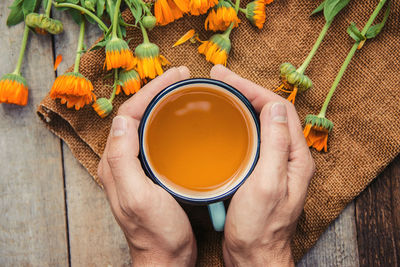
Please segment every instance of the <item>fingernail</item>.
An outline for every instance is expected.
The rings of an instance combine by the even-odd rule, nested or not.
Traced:
[[[190,77],[190,73],[189,69],[185,66],[181,66],[176,69],[179,71],[180,75],[182,78],[186,78]]]
[[[271,116],[273,121],[280,122],[287,122],[287,114],[286,107],[281,103],[274,103],[271,107]]]
[[[127,128],[127,119],[122,116],[117,116],[113,119],[112,126],[112,136],[117,137],[119,137],[125,135]]]

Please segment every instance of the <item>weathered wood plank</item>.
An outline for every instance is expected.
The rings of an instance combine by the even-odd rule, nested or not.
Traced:
[[[4,104],[0,104],[0,254],[0,266],[68,266],[68,256],[66,236],[66,224],[60,141],[45,128],[36,115],[36,107],[47,92],[54,79],[52,47],[51,36],[31,36],[28,42],[27,50],[22,71],[27,80],[29,88],[29,104],[25,107]],[[6,25],[6,20],[12,0],[0,1],[0,48],[2,52],[0,59],[0,75],[13,71],[17,60],[23,31],[23,24],[9,29]]]
[[[328,228],[315,245],[303,258],[298,264],[297,267],[314,266],[332,266],[355,267],[359,266],[358,257],[357,241],[355,221],[355,211],[354,204],[352,201],[341,214]]]
[[[400,155],[356,200],[356,218],[360,266],[400,266]]]
[[[73,156],[67,145],[63,144],[64,162],[64,167],[67,195],[67,205],[69,229],[71,264],[73,266],[107,266],[108,264],[114,266],[126,266],[130,265],[130,259],[127,244],[123,235],[112,215],[108,204],[104,194],[87,172]],[[61,74],[74,63],[75,53],[79,30],[79,27],[71,20],[70,16],[58,12],[54,12],[54,16],[62,20],[65,28],[65,33],[55,37],[55,48],[56,54],[62,54],[64,59],[57,72]],[[86,43],[88,47],[100,36],[100,32],[96,26],[89,24],[86,28]]]

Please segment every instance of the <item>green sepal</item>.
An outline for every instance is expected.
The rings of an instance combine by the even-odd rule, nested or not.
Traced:
[[[285,80],[291,85],[297,87],[300,92],[303,92],[309,89],[313,86],[311,79],[307,76],[301,73],[297,72],[297,70],[291,63],[287,63],[287,62],[280,65],[280,77]]]
[[[12,73],[8,74],[6,74],[2,76],[0,80],[4,80],[15,81],[19,83],[25,85],[23,86],[27,87],[26,80],[24,77],[18,74]]]
[[[287,63],[282,63],[280,66],[280,75],[281,77],[285,77],[288,74],[296,71],[296,69],[291,63],[285,62]]]
[[[226,36],[222,34],[214,34],[210,39],[211,42],[216,44],[223,50],[225,50],[228,55],[231,49],[231,42],[228,36]]]
[[[119,80],[122,84],[119,85],[124,86],[124,83],[130,80],[140,80],[139,74],[134,70],[124,70],[119,73]]]
[[[391,3],[389,2],[383,19],[382,22],[379,23],[370,27],[367,31],[365,35],[366,38],[369,39],[375,38],[382,30],[389,16],[390,12]]]
[[[359,30],[354,22],[353,21],[347,29],[347,32],[350,36],[352,38],[357,42],[360,42],[366,40],[366,38]]]
[[[11,6],[8,8],[11,9],[11,10],[7,19],[7,26],[13,26],[18,24],[24,20],[23,5],[23,0],[15,0]]]
[[[123,39],[117,38],[113,38],[109,40],[108,40],[106,44],[106,51],[117,51],[128,50],[130,49],[127,43]]]
[[[326,0],[323,8],[324,12],[324,16],[326,21],[329,22],[331,22],[338,13],[348,4],[350,0]]]
[[[310,114],[306,116],[305,121],[306,124],[310,124],[313,126],[321,127],[329,131],[329,132],[332,131],[332,130],[334,126],[333,122],[329,120],[324,117],[320,117],[316,115],[315,115]]]
[[[102,116],[102,118],[106,117],[112,112],[113,108],[113,106],[110,100],[106,98],[100,98],[96,100],[96,101],[93,105],[93,106],[98,105],[99,110],[104,111],[104,116]]]
[[[313,12],[310,14],[313,15],[322,11],[323,11],[325,4],[326,0],[324,1],[315,9],[314,8]]]
[[[139,58],[154,58],[159,56],[159,48],[156,44],[152,43],[148,42],[150,43],[143,43],[139,45],[135,48],[135,55]]]

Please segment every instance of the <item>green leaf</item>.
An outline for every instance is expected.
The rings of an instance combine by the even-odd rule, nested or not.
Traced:
[[[96,13],[98,17],[101,17],[103,15],[105,7],[105,0],[97,0],[96,7]]]
[[[73,9],[69,9],[68,11],[74,21],[78,24],[80,24],[82,21],[82,16],[80,11]]]
[[[324,5],[324,13],[325,19],[327,22],[331,22],[338,13],[348,4],[350,0],[326,0],[325,4]]]
[[[371,39],[376,37],[382,30],[389,16],[390,12],[391,3],[389,2],[388,6],[385,12],[384,18],[383,18],[382,22],[372,26],[367,30],[366,35],[365,35],[367,39]]]
[[[348,34],[357,42],[360,42],[366,39],[361,33],[354,22],[352,22],[350,26],[347,29]]]
[[[38,1],[36,0],[24,0],[23,3],[23,7],[22,5],[24,16],[28,15],[30,13],[34,12],[35,10],[38,6]]]
[[[324,7],[326,0],[324,1],[310,14],[313,15],[320,12],[324,9]]]
[[[106,3],[106,11],[109,16],[111,22],[112,21],[113,21],[114,10],[115,4],[112,0],[107,0]]]
[[[100,49],[106,46],[107,42],[107,41],[108,40],[104,39],[100,41],[89,50],[90,51],[92,51]]]
[[[23,0],[15,0],[11,6],[9,7],[11,10],[9,15],[7,19],[7,25],[10,26],[16,25],[18,24],[24,20],[23,5]]]

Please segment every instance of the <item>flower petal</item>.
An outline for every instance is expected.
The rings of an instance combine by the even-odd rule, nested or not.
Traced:
[[[190,30],[181,37],[173,46],[174,47],[184,43],[194,36],[195,32],[195,31],[196,30],[192,29]]]

